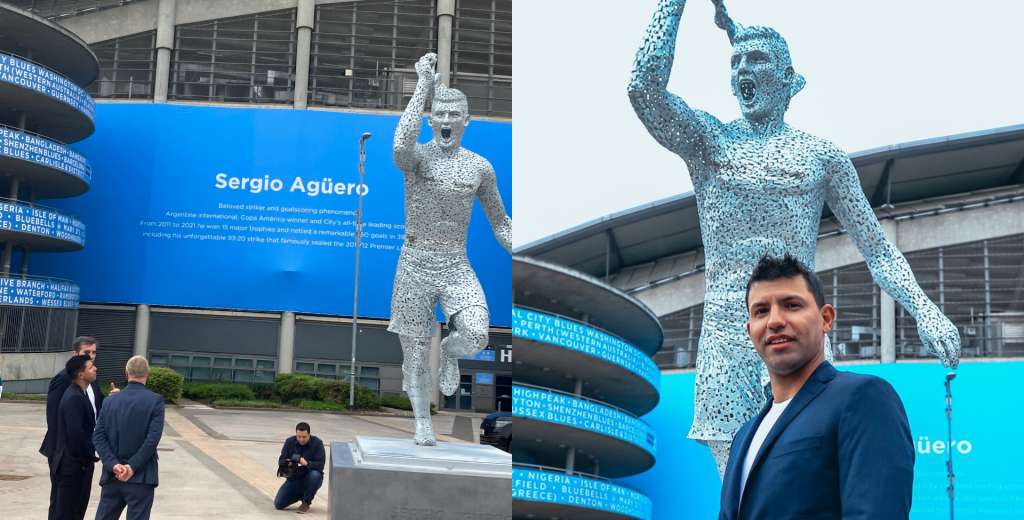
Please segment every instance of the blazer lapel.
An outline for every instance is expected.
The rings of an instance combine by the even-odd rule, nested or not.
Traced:
[[[748,450],[757,427],[765,417],[771,406],[770,398],[766,404],[745,430],[741,430],[742,436],[735,437],[731,450],[736,454],[730,469],[726,474],[723,485],[728,486],[727,503],[729,510],[728,518],[738,518],[739,495],[744,455]]]
[[[801,388],[780,416],[768,434],[754,460],[747,479],[748,483],[752,480],[759,467],[773,444],[793,419],[815,398],[823,391],[827,383],[835,377],[837,371],[829,362],[822,362]]]

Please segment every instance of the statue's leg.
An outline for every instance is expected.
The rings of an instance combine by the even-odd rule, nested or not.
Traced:
[[[719,473],[720,479],[724,479],[724,475],[728,463],[732,441],[716,441],[712,440],[706,442],[712,453]]]
[[[412,405],[415,422],[415,431],[414,442],[419,445],[432,446],[436,444],[436,439],[433,431],[430,410],[430,399],[432,388],[432,379],[429,367],[430,338],[400,335],[400,340],[403,350],[403,389],[407,392]]]
[[[458,364],[458,359],[472,356],[487,346],[488,337],[489,317],[488,310],[484,307],[474,306],[463,309],[448,319],[450,331],[446,338],[441,342],[439,387],[442,393],[447,396],[451,396],[457,391],[460,381],[460,374]]]

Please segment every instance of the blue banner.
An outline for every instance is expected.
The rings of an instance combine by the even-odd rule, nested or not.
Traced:
[[[357,195],[363,194],[363,233],[360,257],[359,316],[389,319],[392,283],[404,232],[403,174],[392,163],[392,137],[399,116],[269,108],[239,108],[117,103],[99,105],[97,133],[74,146],[93,164],[92,190],[79,197],[51,202],[82,216],[90,232],[90,242],[83,252],[33,257],[33,270],[76,280],[82,288],[82,301],[270,311],[289,311],[348,316],[352,314]],[[494,326],[509,326],[511,314],[511,256],[497,243],[485,215],[476,203],[468,241],[469,258],[486,293]],[[493,163],[506,210],[511,210],[511,124],[476,120],[467,130],[463,145]],[[374,133],[367,143],[366,176],[361,184],[358,175],[358,139],[363,132]],[[424,142],[432,135],[425,123],[420,141]]]
[[[513,468],[512,500],[558,504],[601,511],[605,511],[643,520],[651,518],[651,501],[644,495],[632,489],[604,481],[549,471],[542,471],[520,468]],[[672,481],[671,484],[679,485],[681,481]]]
[[[911,520],[942,520],[949,517],[945,461],[952,448],[955,474],[955,515],[958,520],[1016,519],[1021,517],[1020,497],[1024,497],[1024,483],[1015,442],[1024,437],[1024,418],[1019,408],[1020,378],[1024,371],[1024,362],[962,362],[953,383],[953,443],[948,443],[943,382],[946,370],[934,362],[836,366],[839,370],[870,374],[884,378],[897,390],[907,412],[916,453]],[[709,449],[685,438],[693,417],[693,372],[664,374],[661,387],[663,398],[656,409],[644,417],[660,438],[656,465],[645,473],[619,480],[646,493],[654,502],[654,519],[715,518],[718,512],[721,485]]]
[[[83,180],[88,183],[91,177],[91,169],[84,157],[70,148],[50,139],[28,132],[0,125],[0,156],[30,162],[53,169],[61,171]]]
[[[11,55],[0,53],[0,81],[36,91],[78,110],[91,119],[95,119],[96,107],[95,102],[86,91],[64,76],[42,66]]]
[[[597,328],[554,315],[524,308],[514,307],[513,312],[513,336],[561,347],[587,354],[622,367],[647,381],[657,389],[661,373],[652,359],[636,347],[621,339]]]
[[[10,305],[73,309],[79,307],[79,287],[73,283],[63,280],[39,278],[20,278],[0,276],[0,305]]]
[[[70,242],[81,245],[85,242],[85,227],[82,222],[75,218],[46,208],[26,204],[0,201],[0,229],[33,234]]]
[[[592,401],[552,391],[513,385],[513,416],[567,426],[619,439],[637,446],[652,454],[656,453],[655,435],[649,426],[641,420],[615,408]]]

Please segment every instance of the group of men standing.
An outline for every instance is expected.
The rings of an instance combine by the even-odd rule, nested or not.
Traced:
[[[74,354],[50,382],[46,406],[47,431],[39,451],[47,458],[51,483],[48,520],[83,519],[88,506],[96,461],[101,463],[100,485],[102,489],[100,502],[96,516],[97,520],[117,520],[127,506],[129,520],[145,519],[149,517],[158,480],[157,450],[164,424],[164,398],[144,387],[149,376],[148,362],[141,356],[133,356],[126,365],[127,386],[120,390],[111,382],[111,394],[105,399],[97,382],[95,360],[98,341],[85,335],[75,339],[73,346]]]

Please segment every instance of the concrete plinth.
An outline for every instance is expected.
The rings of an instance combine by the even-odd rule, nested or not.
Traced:
[[[448,443],[441,443],[433,447],[416,446],[411,439],[359,437],[352,443],[333,442],[331,448],[329,504],[329,515],[332,520],[384,520],[500,520],[511,518],[511,455],[490,446]]]

